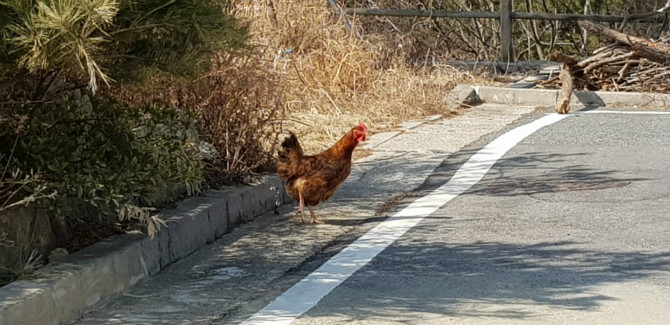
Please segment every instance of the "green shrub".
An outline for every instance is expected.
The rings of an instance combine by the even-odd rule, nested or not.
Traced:
[[[203,164],[198,148],[198,138],[194,116],[168,107],[180,107],[164,102],[148,101],[142,104],[125,105],[108,99],[116,86],[127,81],[142,81],[157,75],[178,79],[188,85],[185,77],[198,78],[210,71],[214,54],[244,47],[247,30],[226,12],[227,0],[0,0],[0,168],[0,210],[19,204],[27,204],[43,198],[54,199],[58,208],[68,198],[76,198],[101,209],[115,209],[119,218],[137,218],[148,224],[150,233],[160,222],[151,216],[152,208],[175,192],[182,190],[190,194],[200,191],[204,180]],[[83,89],[87,83],[93,94],[102,82],[111,85],[93,105],[73,89]]]
[[[112,102],[87,103],[85,96],[69,96],[60,101],[37,106],[17,108],[14,113],[27,116],[14,148],[9,145],[13,139],[2,139],[0,150],[4,154],[2,164],[20,170],[38,170],[42,172],[41,177],[25,187],[28,191],[43,186],[42,191],[58,193],[59,203],[68,198],[77,198],[102,210],[110,208],[118,210],[121,218],[137,218],[149,226],[150,233],[154,231],[158,219],[152,217],[149,208],[138,208],[156,205],[167,192],[183,185],[189,195],[200,191],[204,178],[194,117],[172,108],[153,106],[137,109]]]

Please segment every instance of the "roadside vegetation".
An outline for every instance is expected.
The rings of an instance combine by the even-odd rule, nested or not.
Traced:
[[[253,181],[257,173],[273,171],[276,146],[287,129],[298,133],[308,153],[327,147],[352,126],[364,121],[374,132],[388,129],[402,121],[437,114],[449,117],[460,113],[460,108],[449,106],[444,99],[447,92],[460,83],[496,83],[489,71],[478,72],[464,71],[445,64],[447,60],[496,60],[498,53],[498,23],[494,20],[440,20],[429,18],[350,17],[336,14],[329,2],[320,0],[132,0],[0,0],[0,256],[13,256],[0,262],[5,281],[30,274],[56,245],[73,251],[105,236],[139,227],[152,235],[162,225],[155,212],[178,199],[210,188]],[[517,23],[517,60],[543,60],[556,49],[578,57],[598,45],[598,39],[584,38],[575,24],[534,21]],[[640,4],[615,0],[581,1],[530,0],[516,5],[519,10],[603,13],[644,12],[662,5],[659,0]],[[455,1],[348,0],[331,2],[341,7],[362,7],[461,10],[498,10],[494,2],[477,0]],[[35,228],[40,218],[61,232],[66,243],[38,241]],[[651,34],[660,32],[660,27],[627,26]]]
[[[33,249],[44,255],[55,243],[44,243],[35,232],[36,225],[45,217],[54,229],[63,229],[70,239],[76,235],[98,238],[92,234],[77,233],[75,225],[87,222],[100,225],[114,222],[139,223],[153,234],[161,222],[153,212],[156,207],[183,194],[192,195],[201,191],[205,183],[204,165],[199,147],[197,112],[179,110],[168,102],[157,101],[134,103],[121,96],[125,89],[154,79],[196,80],[215,66],[214,58],[222,52],[244,48],[247,36],[246,27],[225,11],[225,3],[214,1],[158,1],[76,0],[56,1],[0,0],[0,167],[0,218],[3,258],[0,268],[9,280],[29,272],[24,266],[40,260]],[[19,212],[25,204],[35,208],[34,215]]]

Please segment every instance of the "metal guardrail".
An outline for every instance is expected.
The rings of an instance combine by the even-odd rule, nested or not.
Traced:
[[[632,20],[642,20],[663,14],[670,8],[670,0],[665,7],[656,11],[645,13],[626,15],[596,15],[580,14],[546,13],[514,12],[513,8],[513,0],[500,0],[500,11],[490,11],[486,12],[476,11],[456,11],[434,10],[411,10],[389,9],[351,8],[344,8],[343,13],[350,15],[374,16],[413,17],[456,18],[473,18],[496,19],[500,20],[501,26],[500,34],[501,46],[501,60],[504,62],[510,62],[513,56],[513,37],[512,32],[513,20],[517,19],[532,20],[566,20],[573,21],[586,20],[604,22],[620,22],[625,23]],[[333,0],[329,0],[331,4],[335,8]]]

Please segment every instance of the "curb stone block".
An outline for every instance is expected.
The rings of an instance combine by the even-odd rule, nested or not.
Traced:
[[[161,226],[161,229],[157,232],[155,236],[152,240],[156,241],[158,246],[158,251],[154,254],[158,255],[159,263],[160,263],[160,267],[159,271],[163,269],[171,263],[170,255],[169,238],[169,233],[167,228]]]
[[[283,182],[276,176],[263,177],[261,184],[234,188],[221,191],[210,191],[207,196],[192,197],[181,202],[176,209],[160,213],[168,226],[161,228],[153,239],[141,234],[127,234],[110,237],[66,257],[65,261],[51,263],[38,271],[39,279],[15,281],[0,289],[0,325],[55,325],[71,323],[94,305],[111,300],[144,278],[155,274],[168,265],[190,254],[228,232],[236,225],[277,208],[276,203],[282,204],[292,201],[284,191]]]
[[[596,92],[588,91],[574,91],[570,99],[570,105],[576,105],[593,106],[602,107],[607,106],[605,102]]]
[[[160,242],[157,237],[152,239],[145,235],[139,234],[138,236],[142,236],[139,240],[135,241],[131,246],[139,246],[138,248],[141,252],[141,258],[140,263],[144,263],[143,267],[148,271],[148,275],[151,276],[157,274],[161,269],[160,258],[160,254],[155,253],[160,251]]]
[[[584,91],[580,92],[575,92],[575,97],[581,99],[580,96],[590,98],[596,103],[590,106],[631,107],[640,107],[663,108],[670,106],[670,95],[666,94],[646,93],[614,92],[607,92],[603,91],[589,92]],[[578,100],[576,104],[582,104],[586,105],[583,100]]]
[[[245,192],[245,205],[252,208],[253,214],[245,216],[250,219],[244,221],[253,220],[256,216],[260,215],[266,211],[272,211],[277,209],[277,202],[279,199],[277,194],[280,189],[281,183],[277,182],[272,182],[271,180],[265,179],[263,183],[257,185],[253,188],[248,188]]]
[[[105,301],[108,298],[115,296],[115,289],[116,285],[114,284],[115,272],[114,262],[116,251],[104,252],[104,250],[100,250],[99,258],[86,258],[80,261],[72,263],[80,269],[79,276],[82,288],[82,297],[85,308],[89,308],[97,303]],[[87,247],[93,251],[97,245]],[[110,245],[109,240],[105,240],[103,244]]]
[[[3,292],[0,295],[0,324],[23,325],[44,324],[48,324],[53,317],[52,312],[52,308],[53,304],[50,299],[51,291],[47,284],[43,283],[20,280],[9,284],[3,288]]]
[[[258,206],[262,203],[256,201],[256,195],[259,195],[254,193],[254,190],[258,191],[262,191],[264,189],[262,187],[254,186],[254,189],[246,187],[240,191],[241,197],[240,218],[241,222],[245,223],[253,220],[257,212],[261,207]]]
[[[206,198],[202,197],[188,198],[188,207],[195,203],[197,204],[192,210],[169,212],[163,215],[168,217],[165,221],[168,234],[169,264],[174,262],[189,255],[194,251],[210,242],[208,234],[210,229],[209,224],[209,214],[207,210]]]
[[[550,106],[555,105],[558,94],[558,90],[540,89],[519,89],[487,87],[478,87],[478,94],[482,101],[489,103],[498,103],[514,105],[527,105]]]
[[[575,106],[598,107],[608,107],[621,108],[626,107],[649,108],[659,108],[664,109],[670,106],[670,94],[652,93],[630,92],[590,91],[584,91],[579,90],[573,91],[570,104]],[[481,98],[484,102],[514,105],[551,106],[555,106],[558,94],[558,90],[552,89],[529,89],[507,88],[480,86],[470,86]],[[458,91],[464,91],[460,87]]]
[[[442,102],[447,106],[447,111],[452,111],[451,107],[452,108],[456,108],[462,105],[474,106],[481,103],[481,99],[478,94],[477,88],[469,85],[460,84],[455,86],[452,90],[447,93]]]
[[[270,192],[270,198],[267,200],[266,207],[268,209],[276,210],[279,206],[289,203],[293,200],[288,195],[285,190],[283,180],[277,177],[267,177],[263,179],[263,184],[267,185]]]
[[[61,323],[78,318],[82,315],[82,311],[76,307],[84,305],[82,290],[82,285],[79,280],[79,271],[77,266],[66,263],[58,263],[46,277],[51,283],[51,293],[50,297],[54,304],[53,309],[53,319],[50,321]]]
[[[264,177],[260,184],[218,191],[212,194],[225,199],[228,217],[228,227],[230,229],[242,222],[247,222],[255,219],[255,217],[272,210],[276,210],[277,204],[281,205],[293,201],[285,192],[282,181],[277,177]]]
[[[255,219],[255,217],[259,215],[264,211],[274,210],[275,204],[274,192],[271,190],[272,186],[265,184],[261,186],[258,186],[256,191],[249,191],[246,193],[247,197],[248,206],[252,207],[253,211],[253,215],[247,215],[248,221]]]
[[[227,210],[228,208],[228,204],[226,200],[222,198],[222,191],[218,190],[212,190],[207,193],[207,197],[214,199],[210,207],[209,211],[210,225],[214,231],[215,238],[218,238],[228,232],[228,225],[229,219]]]
[[[242,195],[239,191],[231,190],[222,190],[221,193],[221,198],[225,199],[227,203],[226,208],[228,219],[228,231],[230,231],[240,224],[243,205],[242,202]]]
[[[114,259],[116,282],[115,292],[121,292],[131,287],[140,280],[152,274],[157,273],[160,269],[160,262],[157,254],[151,254],[152,251],[158,251],[158,241],[152,240],[141,234],[128,234],[120,236],[119,240],[125,243],[115,255],[114,253]]]

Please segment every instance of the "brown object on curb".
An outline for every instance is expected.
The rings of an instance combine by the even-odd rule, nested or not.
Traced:
[[[556,112],[560,114],[567,114],[570,110],[570,101],[573,89],[574,89],[574,84],[571,71],[571,67],[567,64],[563,62],[559,75],[559,79],[561,82],[561,88],[558,95],[556,108]]]
[[[570,101],[572,93],[574,89],[573,68],[579,62],[575,59],[558,52],[554,52],[549,55],[549,59],[553,61],[562,63],[560,72],[558,77],[561,85],[556,104],[556,112],[560,114],[567,114],[570,110]]]

